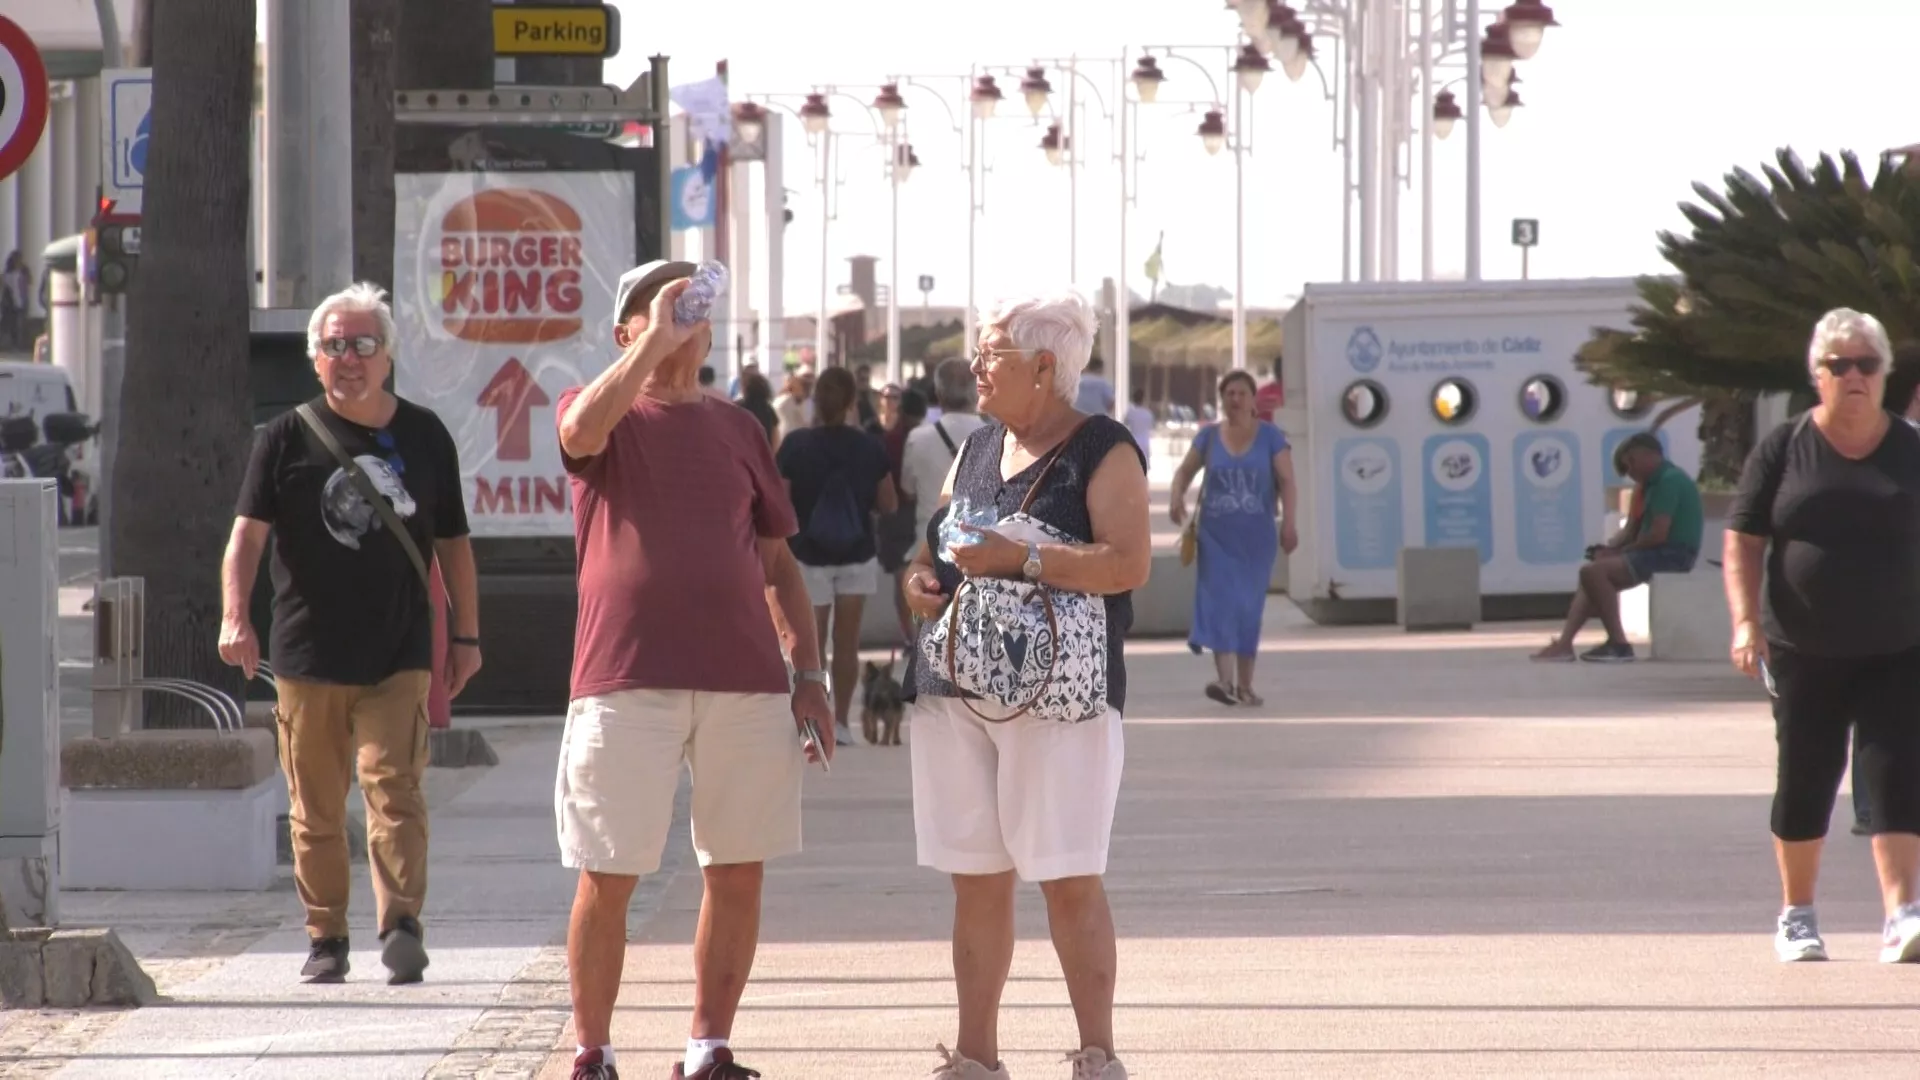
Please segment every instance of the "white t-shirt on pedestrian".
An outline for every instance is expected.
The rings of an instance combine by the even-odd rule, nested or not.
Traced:
[[[1078,411],[1093,415],[1112,416],[1116,400],[1114,386],[1101,374],[1083,374],[1080,381],[1075,406]]]
[[[924,539],[926,528],[939,502],[940,494],[955,457],[941,437],[935,421],[921,424],[909,432],[903,450],[901,473],[901,492],[916,500],[916,538]],[[986,423],[985,418],[973,413],[944,414],[937,424],[953,442],[956,449],[962,446],[967,438]]]
[[[1152,410],[1143,405],[1136,404],[1129,407],[1125,422],[1144,455],[1151,457],[1151,443],[1155,426],[1155,418]]]

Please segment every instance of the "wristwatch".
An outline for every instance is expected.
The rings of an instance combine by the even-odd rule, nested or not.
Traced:
[[[796,690],[800,682],[815,682],[830,693],[831,689],[830,677],[828,671],[821,669],[810,669],[806,670],[796,670],[794,677]]]
[[[1041,579],[1042,569],[1039,545],[1030,541],[1027,545],[1027,557],[1022,567],[1022,573],[1025,580],[1036,583]]]

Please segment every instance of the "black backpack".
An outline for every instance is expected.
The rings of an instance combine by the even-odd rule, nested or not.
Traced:
[[[809,514],[802,535],[811,547],[824,558],[838,562],[853,562],[861,547],[870,541],[869,524],[850,481],[848,465],[828,454],[831,469]]]

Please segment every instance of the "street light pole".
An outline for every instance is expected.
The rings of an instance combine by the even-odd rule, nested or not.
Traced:
[[[1077,55],[1070,59],[1068,67],[1067,151],[1069,187],[1069,286],[1075,290],[1079,288],[1077,265],[1077,227],[1078,219],[1077,182],[1082,163],[1080,159],[1081,144],[1079,128]]]
[[[1421,170],[1422,174],[1422,280],[1431,281],[1435,274],[1433,214],[1434,198],[1433,176],[1434,136],[1434,59],[1432,53],[1432,27],[1431,0],[1420,0],[1420,36],[1419,47],[1421,58],[1420,94],[1423,105],[1420,115],[1422,138]]]
[[[815,341],[815,372],[824,371],[828,364],[829,327],[828,310],[830,261],[829,226],[833,216],[832,131],[828,128],[818,134],[819,180],[822,203],[821,212],[819,306],[817,310]]]
[[[1469,281],[1481,281],[1481,121],[1483,94],[1480,13],[1480,0],[1466,0],[1467,66],[1467,166],[1465,278]]]
[[[891,191],[891,212],[887,325],[887,384],[900,386],[902,379],[902,364],[900,332],[899,275],[899,220],[901,173],[901,154],[904,146],[899,139],[898,126],[889,127],[889,176]]]
[[[1116,414],[1123,419],[1125,406],[1131,400],[1130,327],[1130,299],[1127,233],[1130,203],[1133,197],[1131,181],[1132,163],[1129,137],[1128,58],[1124,49],[1115,68],[1118,78],[1116,103],[1113,111],[1118,125],[1117,139],[1120,189],[1117,247],[1118,261],[1114,302],[1114,377]]]
[[[1247,369],[1245,290],[1244,285],[1244,260],[1245,238],[1244,215],[1244,160],[1247,147],[1247,131],[1245,100],[1248,96],[1243,87],[1235,85],[1233,89],[1233,138],[1235,210],[1234,243],[1235,274],[1232,319],[1232,362],[1235,370]]]
[[[964,94],[962,99],[966,117],[967,130],[968,206],[967,266],[967,305],[963,325],[963,337],[965,356],[971,360],[977,347],[976,256],[980,185],[979,146],[981,119]],[[970,95],[978,65],[970,67],[967,85]]]

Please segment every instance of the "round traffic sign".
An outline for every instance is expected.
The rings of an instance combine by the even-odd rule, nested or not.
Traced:
[[[10,176],[24,164],[39,142],[47,122],[49,85],[44,65],[36,48],[24,30],[11,20],[0,15],[0,179]]]

